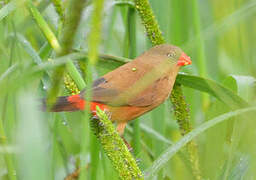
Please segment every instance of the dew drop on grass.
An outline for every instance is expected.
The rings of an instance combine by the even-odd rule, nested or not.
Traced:
[[[64,121],[61,123],[65,126],[67,126],[69,124],[65,121]]]

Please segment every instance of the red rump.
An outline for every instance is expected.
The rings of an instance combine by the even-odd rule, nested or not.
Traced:
[[[77,108],[80,110],[83,110],[85,106],[85,100],[81,98],[79,94],[75,95],[74,95],[67,97],[67,100]]]
[[[83,100],[79,94],[76,95],[74,95],[67,97],[67,100],[71,103],[77,108],[80,110],[84,110],[86,102],[84,99]],[[91,102],[90,110],[93,112],[97,111],[96,110],[96,106],[100,106],[98,107],[103,110],[106,108],[106,105],[94,102]]]

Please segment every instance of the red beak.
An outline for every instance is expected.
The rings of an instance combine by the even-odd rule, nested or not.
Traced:
[[[177,65],[180,66],[190,65],[192,62],[189,56],[187,56],[183,51],[181,55],[179,58]]]

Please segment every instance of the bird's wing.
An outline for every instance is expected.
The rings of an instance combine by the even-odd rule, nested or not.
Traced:
[[[94,81],[92,89],[92,101],[98,102],[114,106],[149,106],[153,104],[161,98],[162,100],[162,95],[165,95],[169,89],[165,87],[167,82],[165,77],[170,69],[170,66],[167,61],[165,63],[157,64],[157,62],[153,62],[159,57],[153,56],[149,56],[146,61],[138,57],[133,61],[122,66]]]
[[[112,82],[114,80],[107,80],[103,77],[102,77],[94,81],[92,89],[92,97],[91,101],[98,102],[106,104],[113,106],[136,106],[140,107],[145,106],[149,106],[151,105],[157,100],[158,96],[158,86],[162,81],[163,80],[158,80],[153,83],[149,86],[140,91],[140,90],[136,92],[132,92],[134,88],[135,89],[139,89],[136,87],[132,87],[125,90],[120,88],[121,87],[117,87],[117,84]]]
[[[146,92],[144,93],[138,93],[141,94],[134,97],[127,97],[127,92],[118,90],[117,88],[113,87],[113,85],[110,80],[110,82],[106,82],[108,83],[107,88],[102,84],[100,84],[97,86],[93,87],[92,92],[93,96],[92,97],[92,101],[99,102],[106,104],[108,104],[114,106],[147,106],[151,105],[153,100],[154,100],[154,92],[155,91],[149,90],[153,88],[148,88]]]

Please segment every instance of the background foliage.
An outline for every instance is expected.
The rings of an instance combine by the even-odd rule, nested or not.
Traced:
[[[64,20],[72,19],[80,11],[73,4],[81,1],[36,0],[32,2],[20,0],[14,1],[2,0],[0,6],[0,133],[0,179],[62,179],[72,172],[80,165],[85,169],[85,179],[118,179],[118,175],[96,139],[85,122],[85,116],[83,112],[63,113],[48,113],[38,112],[38,99],[46,96],[50,88],[51,78],[57,63],[66,62],[76,59],[75,66],[68,66],[70,72],[75,72],[71,69],[77,67],[84,78],[86,73],[94,79],[122,65],[126,58],[133,58],[152,46],[148,39],[140,19],[134,8],[134,1],[117,1],[111,0],[105,1],[104,9],[100,11],[102,17],[93,15],[93,5],[101,1],[87,1],[85,4],[79,24],[72,23],[67,29]],[[182,69],[186,74],[180,74],[176,80],[183,86],[186,101],[190,106],[191,125],[198,136],[195,140],[197,147],[200,173],[200,177],[195,176],[193,165],[188,160],[188,152],[179,146],[182,133],[174,117],[171,102],[167,101],[156,109],[139,118],[126,129],[125,136],[134,148],[134,155],[139,161],[139,168],[146,173],[147,177],[161,179],[255,179],[256,173],[255,115],[250,112],[254,109],[237,111],[224,117],[219,115],[242,108],[255,105],[256,99],[255,87],[256,65],[256,35],[255,30],[256,2],[249,0],[195,0],[191,1],[181,0],[149,0],[156,18],[167,42],[181,47],[191,57],[193,64]],[[61,93],[66,95],[77,92],[84,84],[79,81],[72,82],[71,77],[64,73],[65,84],[60,78]],[[99,60],[95,68],[88,70],[85,62],[89,59],[97,59],[97,46],[99,50]],[[207,122],[212,123],[209,130],[202,132]],[[61,47],[67,41],[64,54],[59,48],[58,41]],[[47,23],[40,27],[40,17]],[[37,15],[33,14],[33,7],[39,11]],[[175,147],[179,153],[170,155],[174,151]],[[157,162],[161,168],[156,171]],[[96,38],[91,34],[96,30]],[[68,55],[63,58],[55,59],[63,55]],[[192,133],[187,138],[194,137]],[[93,26],[99,28],[91,30]],[[227,120],[219,124],[216,123]]]

